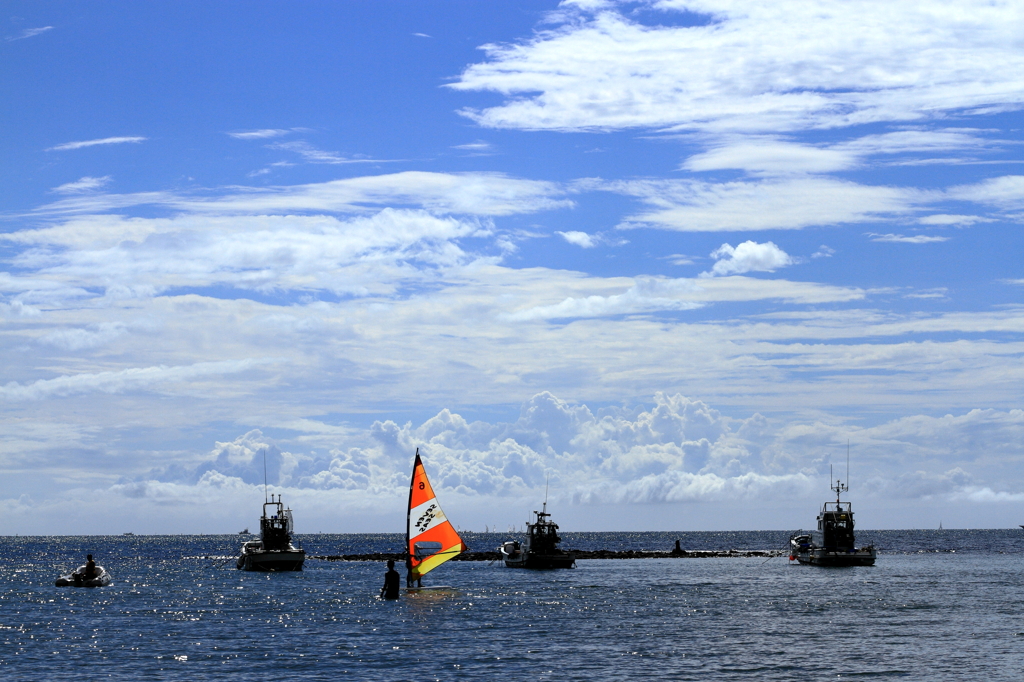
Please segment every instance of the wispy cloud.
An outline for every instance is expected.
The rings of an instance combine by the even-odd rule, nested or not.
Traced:
[[[178,194],[169,192],[151,192],[135,194],[86,196],[64,199],[40,208],[36,213],[42,215],[103,212],[132,206],[151,205],[199,214],[229,213],[233,214],[303,212],[362,213],[384,206],[411,206],[439,212],[485,216],[512,215],[574,206],[574,202],[566,197],[566,189],[557,183],[516,178],[497,173],[440,173],[407,171],[399,173],[357,177],[313,184],[260,188],[233,188],[212,196]]]
[[[95,392],[104,393],[118,393],[129,390],[139,390],[170,383],[195,380],[204,377],[240,372],[274,361],[263,359],[248,359],[242,360],[203,362],[187,366],[131,368],[115,372],[88,373],[71,375],[24,384],[12,382],[0,387],[0,398],[9,401],[31,401],[57,397],[65,397]]]
[[[260,130],[231,132],[226,133],[232,138],[245,140],[256,139],[266,139],[283,136],[292,132],[292,129],[258,129]]]
[[[288,142],[274,143],[266,146],[272,149],[289,151],[297,154],[309,163],[328,164],[378,163],[387,163],[387,160],[362,157],[349,157],[341,156],[336,152],[321,150],[304,141]]]
[[[917,235],[905,236],[901,234],[896,234],[890,233],[886,234],[868,233],[871,241],[880,242],[918,244],[935,243],[948,241],[949,237],[922,235]]]
[[[651,208],[627,217],[618,228],[652,227],[687,232],[740,231],[772,229],[799,229],[816,226],[879,221],[917,210],[918,205],[936,199],[934,194],[910,188],[865,185],[827,177],[799,176],[794,177],[726,182],[708,182],[693,180],[646,180],[624,181],[583,180],[574,185],[581,190],[603,190],[637,197]]]
[[[139,143],[148,139],[142,136],[126,136],[124,137],[112,137],[82,141],[77,141],[65,143],[48,148],[46,151],[57,151],[74,150],[82,148],[100,145],[131,143]]]
[[[995,219],[981,216],[969,215],[943,214],[933,214],[935,215],[925,216],[918,219],[918,223],[926,225],[951,226],[969,226],[978,223],[982,223],[995,222]]]
[[[915,122],[947,113],[1018,109],[1024,105],[1024,88],[1015,74],[1024,72],[1024,57],[1018,48],[1019,18],[1017,6],[977,1],[954,5],[938,4],[831,3],[826,6],[787,1],[767,4],[743,1],[725,4],[708,0],[665,0],[647,3],[666,13],[689,12],[707,16],[708,22],[693,26],[647,25],[611,6],[591,10],[580,5],[563,7],[562,22],[519,43],[483,45],[488,60],[466,68],[451,89],[497,92],[508,99],[498,106],[461,112],[486,127],[539,130],[604,130],[642,127],[675,130],[774,132],[851,126],[874,122]],[[744,55],[742,59],[722,60],[721,55]],[[973,30],[964,30],[967,15]]]
[[[8,42],[30,38],[41,34],[53,29],[53,26],[46,26],[44,27],[32,28],[24,29],[21,33],[16,36],[7,38]]]
[[[479,140],[475,142],[452,146],[452,148],[470,152],[483,153],[492,151],[493,147],[489,142]]]
[[[111,176],[96,177],[84,176],[78,180],[61,185],[51,190],[52,192],[64,194],[77,194],[90,192],[98,190],[108,184],[111,180]]]

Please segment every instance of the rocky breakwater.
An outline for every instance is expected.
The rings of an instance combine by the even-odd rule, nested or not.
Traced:
[[[654,559],[677,558],[740,558],[759,557],[768,558],[786,555],[784,550],[679,550],[663,551],[639,550],[579,550],[571,549],[566,551],[575,555],[576,560],[605,559]],[[308,558],[330,561],[376,561],[385,562],[390,559],[401,565],[405,560],[405,555],[401,553],[371,553],[367,554],[325,555],[312,556]],[[483,552],[465,552],[453,558],[452,561],[496,561],[501,558],[497,551],[485,551]]]

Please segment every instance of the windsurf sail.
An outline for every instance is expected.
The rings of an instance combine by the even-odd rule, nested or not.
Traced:
[[[442,511],[427,477],[417,448],[410,490],[407,524],[407,551],[410,558],[413,578],[418,578],[467,549],[467,547]]]

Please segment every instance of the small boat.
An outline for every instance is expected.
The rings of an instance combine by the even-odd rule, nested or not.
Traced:
[[[238,535],[249,535],[250,533],[249,529],[247,528],[242,531],[239,532]]]
[[[95,575],[90,578],[86,578],[86,565],[82,565],[73,572],[59,577],[55,582],[55,586],[60,587],[99,587],[108,586],[113,583],[112,576],[101,566],[95,566]]]
[[[406,543],[408,575],[407,580],[407,590],[416,591],[425,589],[419,583],[423,575],[468,549],[466,545],[441,509],[427,477],[417,448],[415,456],[408,506]],[[453,589],[446,586],[434,589]]]
[[[273,495],[264,504],[260,525],[261,531],[259,540],[243,542],[241,553],[236,562],[236,567],[241,570],[274,572],[285,571],[301,571],[305,558],[305,549],[297,548],[292,544],[293,523],[292,510],[284,508],[280,495],[275,499]],[[272,509],[268,516],[268,507]]]
[[[527,536],[523,542],[515,541],[507,541],[497,548],[506,566],[512,568],[544,569],[575,568],[575,555],[558,548],[561,538],[557,535],[558,525],[549,520],[551,515],[546,512],[546,500],[540,512],[534,510],[535,520],[527,525]]]
[[[826,502],[817,518],[818,528],[822,541],[821,545],[815,544],[811,533],[797,533],[790,537],[790,562],[795,560],[802,564],[837,567],[848,566],[873,566],[877,555],[874,546],[855,548],[854,522],[851,502],[840,502],[840,494],[849,490],[838,478],[835,485],[830,488],[838,494],[835,502]]]

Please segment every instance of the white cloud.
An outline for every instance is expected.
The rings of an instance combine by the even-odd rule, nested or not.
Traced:
[[[691,156],[681,165],[683,169],[696,172],[725,169],[740,169],[761,175],[781,175],[791,173],[823,173],[845,170],[858,165],[858,157],[850,152],[793,143],[771,138],[750,137],[719,146],[714,146],[708,151]]]
[[[966,149],[982,149],[992,144],[973,129],[949,129],[939,130],[907,129],[887,133],[869,135],[830,145],[815,145],[800,143],[776,136],[749,135],[703,136],[708,139],[708,150],[691,156],[682,164],[681,169],[696,172],[729,169],[741,169],[752,175],[775,176],[799,173],[831,173],[864,166],[872,156],[901,154],[900,163],[920,162],[928,159],[909,159],[908,154],[935,153]],[[945,162],[957,162],[956,158]]]
[[[12,382],[0,387],[0,399],[13,402],[22,401],[33,401],[93,393],[118,393],[130,390],[139,390],[212,376],[242,372],[272,361],[266,360],[245,359],[241,360],[207,362],[197,363],[189,366],[132,368],[114,372],[87,373],[70,375],[23,384]]]
[[[1016,109],[1024,104],[1024,88],[1014,74],[1024,71],[1024,59],[1017,45],[1024,15],[1015,3],[895,4],[874,0],[823,3],[686,0],[661,0],[654,5],[664,13],[689,12],[704,15],[708,23],[692,26],[644,26],[605,5],[563,11],[563,22],[520,43],[484,45],[488,60],[468,67],[450,88],[499,92],[508,99],[496,107],[462,112],[486,127],[559,130],[619,129],[636,127],[720,131],[772,132],[857,125],[874,122],[923,120],[949,111],[966,112]]]
[[[475,142],[452,146],[455,149],[480,153],[492,151],[493,147],[489,142],[478,140]]]
[[[163,192],[155,192],[121,195],[99,195],[65,199],[40,208],[37,213],[41,215],[56,215],[70,213],[98,213],[135,206],[151,205],[192,214],[254,214],[308,212],[321,213],[360,213],[382,206],[414,206],[437,212],[486,216],[513,215],[574,206],[573,202],[565,197],[565,189],[556,183],[521,179],[498,173],[466,173],[458,174],[407,171],[399,173],[358,177],[313,184],[260,188],[233,188],[207,198]]]
[[[825,257],[832,257],[836,253],[835,249],[830,248],[826,245],[821,245],[816,252],[811,255],[812,260],[813,259]]]
[[[254,139],[266,139],[283,136],[293,132],[289,129],[258,129],[260,130],[230,132],[226,133],[232,138],[245,140]]]
[[[148,138],[140,136],[127,136],[123,137],[112,137],[82,141],[78,141],[65,143],[48,148],[46,151],[57,151],[72,150],[99,145],[119,144],[128,143],[139,143],[148,139]]]
[[[871,241],[880,242],[917,244],[938,243],[948,241],[949,237],[922,235],[905,236],[901,234],[885,234],[867,233],[871,237]]]
[[[718,279],[673,279],[650,277],[636,278],[633,284],[620,293],[605,295],[573,296],[556,303],[529,307],[500,315],[501,319],[514,322],[519,321],[599,317],[613,315],[641,314],[662,311],[679,311],[696,309],[713,302],[764,300],[777,299],[790,302],[815,303],[857,300],[864,297],[863,290],[781,280],[762,280],[734,276]],[[760,244],[754,248],[744,247],[740,255],[740,262],[756,266]],[[781,250],[777,253],[771,251],[771,242],[765,259],[789,258]]]
[[[471,422],[446,409],[417,425],[378,421],[365,431],[346,434],[327,452],[307,455],[284,450],[256,429],[228,442],[221,442],[196,466],[164,471],[121,492],[136,497],[151,496],[175,482],[193,482],[196,486],[256,484],[262,481],[264,452],[271,484],[303,489],[331,489],[356,495],[370,489],[381,495],[395,494],[405,487],[410,453],[418,448],[428,463],[434,488],[491,500],[541,489],[550,478],[554,499],[577,504],[658,504],[678,502],[766,502],[774,499],[821,500],[830,462],[842,463],[847,439],[855,441],[854,471],[861,498],[877,499],[893,493],[910,500],[1019,501],[1023,494],[1007,488],[1005,480],[984,480],[993,472],[977,465],[977,448],[1004,455],[1016,452],[1007,439],[1024,435],[1024,412],[976,410],[957,416],[914,416],[865,427],[809,420],[772,421],[757,413],[744,418],[727,417],[704,402],[678,394],[657,393],[647,405],[630,408],[609,408],[595,414],[587,405],[568,402],[543,391],[522,403],[517,420],[506,422]],[[1024,484],[1019,476],[1012,476],[1012,487]],[[899,472],[899,462],[907,462],[909,470]]]
[[[979,216],[947,214],[933,214],[935,215],[925,216],[918,219],[918,223],[928,225],[951,226],[969,226],[978,223],[994,222],[994,219]]]
[[[700,277],[707,277],[742,274],[749,272],[773,272],[779,268],[791,265],[796,262],[773,242],[759,243],[749,240],[739,244],[735,248],[726,243],[711,253],[711,257],[717,260],[709,272],[702,273]]]
[[[53,29],[53,26],[44,26],[46,27],[30,28],[24,29],[21,33],[16,36],[7,38],[9,42],[33,37],[41,34]]]
[[[1003,210],[1019,210],[1024,208],[1024,176],[1004,176],[993,178],[971,185],[963,185],[949,188],[946,193],[950,198],[994,206]]]
[[[110,176],[97,177],[85,176],[76,181],[66,183],[51,190],[56,193],[73,194],[92,192],[100,189],[106,185],[112,180]]]
[[[918,205],[934,198],[929,193],[907,188],[862,185],[847,181],[815,176],[800,176],[781,179],[713,183],[690,180],[581,181],[576,184],[581,189],[599,189],[637,197],[651,208],[629,216],[618,226],[622,229],[649,227],[689,232],[744,231],[771,229],[802,229],[807,227],[879,221],[916,210]]]
[[[584,232],[576,231],[555,231],[560,236],[567,242],[583,248],[592,248],[597,246],[599,239],[593,235]]]
[[[344,157],[335,152],[327,151],[318,149],[304,141],[295,141],[291,142],[283,142],[266,145],[271,149],[288,151],[296,153],[309,163],[327,164],[377,163],[386,163],[390,161],[363,157]]]
[[[384,209],[374,214],[342,220],[327,216],[187,216],[153,219],[90,216],[72,220],[54,227],[3,234],[1,240],[33,246],[13,258],[14,263],[45,276],[90,287],[117,287],[161,291],[171,287],[201,287],[219,284],[245,289],[322,290],[351,294],[380,293],[427,274],[432,268],[454,266],[474,259],[456,244],[461,238],[489,236],[492,227],[479,221],[439,217],[424,211]]]

